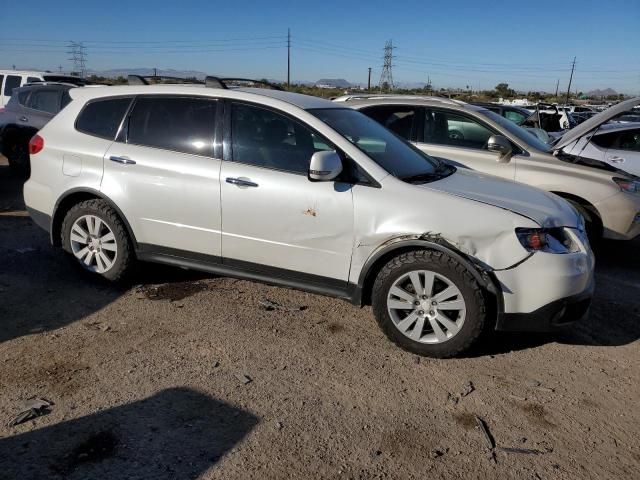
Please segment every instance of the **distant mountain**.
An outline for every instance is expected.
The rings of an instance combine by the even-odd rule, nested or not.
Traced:
[[[587,93],[588,98],[589,97],[606,97],[612,95],[618,95],[618,93],[614,90],[610,88],[607,88],[602,90],[600,89],[593,90]]]
[[[323,85],[329,86],[329,85],[336,88],[348,88],[352,86],[352,84],[346,80],[344,79],[321,79],[314,83],[318,86],[325,86]]]

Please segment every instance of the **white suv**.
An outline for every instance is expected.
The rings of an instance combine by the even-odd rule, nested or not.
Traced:
[[[52,243],[72,254],[83,268],[114,281],[123,278],[135,260],[153,261],[292,287],[347,299],[358,305],[371,303],[377,321],[390,340],[417,354],[445,357],[465,352],[487,327],[503,330],[547,330],[578,320],[587,312],[593,288],[593,255],[587,243],[581,216],[562,198],[525,185],[453,167],[426,155],[359,112],[315,97],[255,88],[227,89],[220,83],[218,88],[178,85],[133,86],[69,90],[73,101],[32,139],[30,146],[32,174],[23,191],[33,221],[50,232]]]

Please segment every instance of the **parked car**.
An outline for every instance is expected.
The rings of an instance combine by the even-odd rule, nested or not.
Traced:
[[[545,143],[551,143],[554,139],[548,132],[541,127],[540,122],[536,121],[537,117],[533,112],[524,107],[509,105],[496,104],[487,102],[471,102],[472,105],[483,107],[500,115],[522,127],[541,141]],[[527,121],[533,117],[532,121]]]
[[[562,151],[575,132],[587,133],[591,130],[579,130],[592,119],[567,132],[552,147],[539,141],[529,133],[503,117],[482,107],[440,99],[406,99],[401,96],[391,98],[350,101],[346,104],[362,112],[386,126],[402,137],[412,142],[421,150],[431,155],[448,159],[454,164],[541,188],[567,199],[585,217],[590,238],[595,241],[602,236],[613,239],[631,239],[640,234],[640,179],[608,163],[569,155]],[[475,132],[468,137],[465,132]]]
[[[69,75],[56,74],[48,72],[32,71],[0,70],[0,107],[5,106],[13,94],[13,90],[29,83],[44,82],[60,82],[67,83],[79,86],[83,86],[92,83],[80,77]]]
[[[587,159],[601,163],[607,164],[635,175],[640,176],[640,123],[609,123],[612,119],[619,118],[620,113],[640,103],[640,98],[625,101],[594,116],[584,122],[562,140],[562,152],[576,158]]]
[[[551,134],[561,133],[576,126],[577,122],[573,118],[569,111],[556,105],[540,103],[534,106],[530,106],[524,107],[533,114],[520,125],[524,127],[535,127],[540,128]]]
[[[69,91],[74,85],[48,82],[30,84],[24,87],[14,89],[12,97],[4,108],[0,108],[0,152],[8,158],[11,167],[23,173],[29,173],[29,165],[28,146],[30,139],[70,101]]]
[[[534,188],[449,165],[421,152],[368,117],[339,103],[283,91],[248,88],[226,89],[223,82],[206,81],[221,88],[177,85],[130,86],[69,90],[73,101],[30,141],[32,174],[24,188],[25,203],[35,223],[50,232],[52,244],[67,251],[83,269],[113,281],[124,278],[136,260],[157,262],[281,285],[344,298],[358,305],[372,304],[375,318],[386,335],[398,345],[417,354],[444,357],[460,354],[472,346],[486,327],[502,330],[549,330],[581,319],[588,310],[593,286],[593,258],[579,214],[563,199]]]

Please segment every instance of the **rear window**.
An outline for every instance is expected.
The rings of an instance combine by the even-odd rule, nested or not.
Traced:
[[[41,82],[41,79],[37,77],[28,77],[27,79],[27,83],[40,82]]]
[[[56,90],[33,90],[27,104],[27,107],[36,110],[54,114],[59,111],[59,92]],[[19,93],[19,101],[21,96],[23,92]]]
[[[21,82],[21,77],[19,76],[12,75],[8,75],[5,82],[4,90],[3,92],[5,96],[11,96],[14,89],[19,87]]]
[[[117,132],[119,126],[132,100],[130,97],[113,98],[97,100],[91,102],[86,105],[79,115],[76,121],[76,129],[81,132],[107,139],[113,140]]]

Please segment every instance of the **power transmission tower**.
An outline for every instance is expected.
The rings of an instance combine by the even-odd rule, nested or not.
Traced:
[[[290,87],[290,77],[291,55],[291,35],[290,28],[288,29],[287,40],[287,87]]]
[[[393,61],[394,56],[392,51],[397,47],[393,47],[392,40],[386,42],[384,49],[384,64],[382,68],[382,71],[379,84],[379,89],[382,91],[388,90],[389,91],[394,91],[394,85],[392,73]]]
[[[572,64],[572,66],[570,78],[567,90],[565,101],[565,105],[567,105],[568,104],[570,91],[572,80],[573,75],[575,67],[576,59],[576,57],[574,57]]]
[[[73,61],[73,68],[74,72],[84,78],[86,74],[86,56],[87,58],[86,48],[82,42],[72,42],[67,46],[70,50],[66,52],[72,56],[69,60]]]

